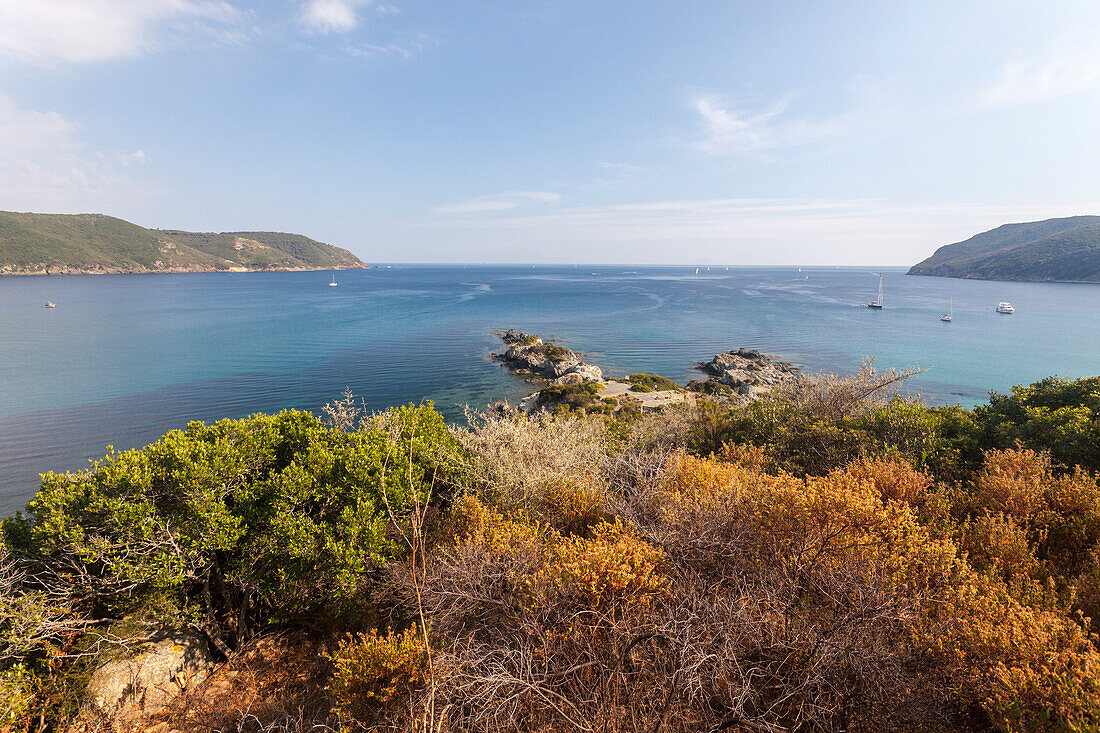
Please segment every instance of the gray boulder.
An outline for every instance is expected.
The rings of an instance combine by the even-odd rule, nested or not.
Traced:
[[[110,661],[95,670],[87,688],[89,701],[98,709],[109,712],[131,705],[139,706],[148,715],[162,709],[184,690],[200,683],[207,678],[215,662],[203,637],[184,631],[172,631],[159,635],[153,640],[142,645],[134,656]]]

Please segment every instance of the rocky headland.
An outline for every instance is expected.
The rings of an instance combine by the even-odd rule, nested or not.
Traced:
[[[504,351],[492,355],[493,359],[503,362],[513,372],[532,375],[560,385],[576,384],[592,381],[600,381],[603,377],[602,371],[598,366],[586,362],[575,352],[552,341],[544,342],[540,337],[512,329],[495,331],[507,347]]]
[[[553,341],[545,341],[536,335],[512,329],[494,331],[507,348],[491,356],[514,373],[532,377],[529,381],[544,385],[520,402],[520,408],[526,411],[551,410],[564,406],[575,409],[613,413],[625,408],[653,410],[667,405],[693,401],[700,393],[725,401],[742,402],[755,399],[775,386],[803,378],[799,367],[753,349],[740,348],[716,355],[710,361],[697,363],[696,368],[709,375],[706,381],[693,381],[685,387],[658,375],[636,373],[621,377],[606,378],[600,367],[585,361],[580,354]]]
[[[738,394],[749,397],[756,397],[777,385],[802,379],[802,372],[800,368],[788,362],[779,361],[775,357],[752,349],[740,348],[714,356],[710,361],[697,363],[696,368],[708,375],[709,380],[718,382],[729,387]]]

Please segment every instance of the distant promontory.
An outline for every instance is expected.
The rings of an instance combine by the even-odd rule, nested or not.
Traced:
[[[240,232],[200,233],[172,230],[148,229],[120,219],[100,214],[71,215],[0,212],[0,275],[164,273],[273,270],[353,269],[366,267],[358,258],[346,250],[296,234],[269,232]]]
[[[992,280],[1073,282],[1100,282],[1100,216],[1076,216],[1035,222],[1008,224],[974,236],[964,241],[940,247],[932,256],[912,267],[907,274]]]

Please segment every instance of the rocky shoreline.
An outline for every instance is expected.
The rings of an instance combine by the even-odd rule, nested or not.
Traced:
[[[740,348],[717,355],[707,362],[698,362],[695,368],[707,374],[709,379],[727,385],[738,394],[749,397],[755,397],[780,384],[796,381],[802,378],[802,369],[789,362],[778,361],[774,356],[752,349]]]
[[[583,361],[577,353],[552,341],[544,342],[540,337],[512,329],[493,332],[500,337],[507,347],[505,351],[493,354],[492,358],[503,363],[511,370],[516,373],[533,375],[559,385],[576,384],[591,381],[600,381],[604,376],[599,366]]]
[[[694,401],[701,394],[732,402],[743,402],[758,398],[775,386],[803,379],[802,370],[793,364],[753,349],[740,348],[716,355],[708,362],[697,362],[695,368],[707,374],[706,382],[693,381],[684,388],[659,375],[638,373],[619,378],[607,378],[600,367],[585,361],[580,354],[551,340],[545,341],[536,335],[512,329],[493,331],[507,347],[491,356],[514,373],[531,377],[530,382],[543,385],[520,402],[520,409],[529,412],[554,409],[561,405],[612,413],[629,406],[648,411],[667,405]]]
[[[271,272],[304,272],[367,269],[377,269],[379,265],[340,265],[320,267],[276,267],[254,268],[239,267],[219,268],[197,265],[181,267],[147,268],[96,267],[88,268],[46,265],[35,268],[22,268],[16,269],[9,266],[0,266],[0,276],[51,276],[76,275],[156,274],[228,273]]]

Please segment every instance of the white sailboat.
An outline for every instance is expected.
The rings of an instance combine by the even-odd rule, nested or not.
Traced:
[[[950,294],[949,299],[949,308],[947,313],[941,316],[941,321],[948,322],[952,322],[953,312],[953,294]]]
[[[335,280],[335,276],[333,273],[332,280],[329,284],[330,287],[336,287],[339,285],[338,284]]]
[[[875,299],[867,304],[867,307],[874,309],[883,309],[883,277],[880,273],[879,278],[879,282],[877,295]]]

